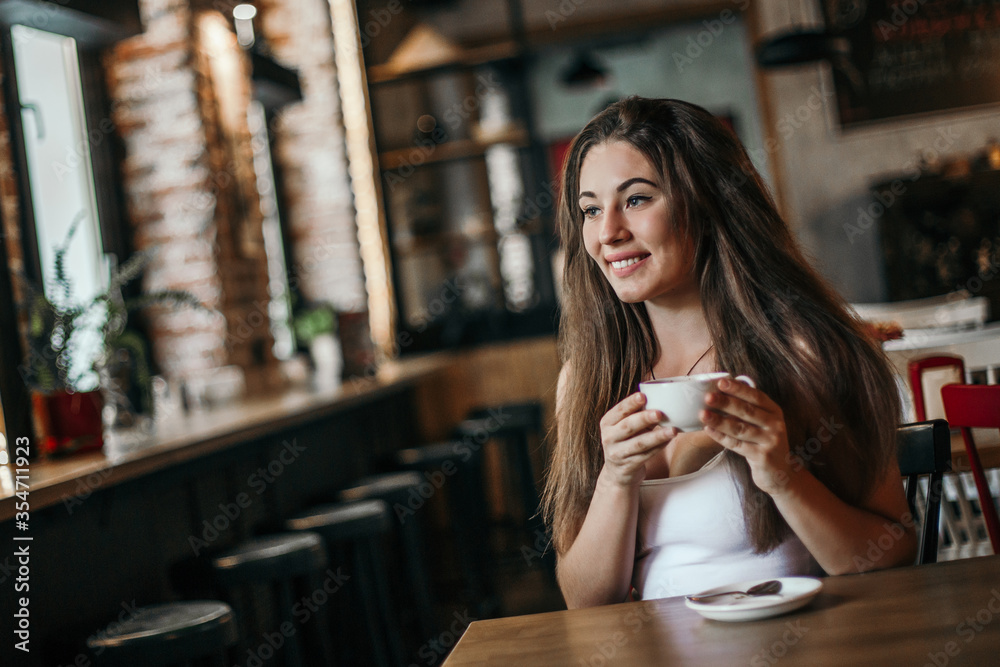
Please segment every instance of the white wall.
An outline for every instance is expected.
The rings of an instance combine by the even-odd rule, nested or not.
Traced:
[[[873,202],[869,189],[872,184],[908,171],[911,177],[922,153],[930,151],[945,157],[969,156],[982,150],[989,138],[1000,136],[1000,108],[969,110],[882,121],[857,129],[841,130],[837,119],[836,98],[826,95],[832,91],[831,67],[825,63],[769,72],[764,75],[774,113],[772,132],[779,145],[775,155],[786,207],[783,211],[822,272],[852,301],[873,301],[885,298],[885,285],[881,270],[881,254],[876,223],[859,236],[844,225],[858,226],[859,208],[866,208]],[[784,0],[762,0],[756,5],[764,34],[786,26],[797,17],[810,17],[810,12]],[[823,108],[813,112],[809,107],[819,90]]]
[[[540,54],[532,68],[531,85],[539,133],[546,142],[573,136],[611,99],[632,95],[676,98],[698,104],[715,113],[733,116],[740,139],[754,156],[756,165],[767,181],[771,182],[770,160],[763,148],[762,126],[751,64],[750,48],[744,24],[734,13],[712,25],[715,35],[700,21],[675,25],[641,40],[608,47],[587,49],[587,53],[612,75],[602,88],[568,89],[560,80],[560,76],[572,63],[579,48],[563,46],[549,48]]]

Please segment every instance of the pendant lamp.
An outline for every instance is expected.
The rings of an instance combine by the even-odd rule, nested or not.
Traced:
[[[759,67],[771,68],[802,64],[827,60],[831,61],[849,57],[851,52],[850,43],[845,37],[833,35],[824,30],[805,29],[796,28],[773,36],[759,43],[756,49],[756,56]]]
[[[763,68],[773,68],[825,61],[842,61],[849,58],[851,50],[849,41],[844,36],[839,36],[823,26],[822,22],[813,21],[811,26],[803,21],[802,12],[803,8],[801,0],[788,0],[788,21],[792,27],[778,32],[759,42],[756,48],[756,58],[759,66]]]

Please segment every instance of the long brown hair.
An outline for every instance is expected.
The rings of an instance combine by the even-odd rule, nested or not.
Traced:
[[[571,365],[561,395],[556,434],[543,501],[543,513],[552,530],[556,551],[563,554],[573,543],[586,515],[604,459],[598,421],[614,405],[633,392],[659,355],[672,353],[659,348],[644,304],[621,302],[596,264],[585,251],[582,235],[583,215],[577,203],[580,168],[591,147],[621,140],[640,150],[660,174],[677,232],[691,240],[694,248],[694,270],[719,369],[749,376],[783,408],[790,448],[827,487],[851,505],[863,502],[892,459],[900,409],[895,382],[885,355],[846,308],[844,302],[809,266],[742,145],[728,128],[702,108],[680,100],[631,98],[614,103],[588,123],[572,143],[563,170],[558,224],[565,255],[559,349],[564,363]],[[728,450],[725,457],[740,487],[749,539],[759,553],[774,549],[790,531],[771,499],[753,484],[747,462]]]

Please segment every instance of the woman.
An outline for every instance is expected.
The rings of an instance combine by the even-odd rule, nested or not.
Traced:
[[[895,382],[880,349],[845,310],[844,302],[809,268],[738,139],[704,109],[681,101],[632,98],[611,105],[584,128],[571,145],[564,170],[558,225],[566,252],[561,340],[564,362],[557,393],[557,436],[543,503],[558,558],[558,580],[570,608],[626,601],[633,586],[641,598],[686,594],[746,579],[820,572],[836,574],[912,563],[917,547],[895,460],[895,432],[900,412]],[[666,416],[645,408],[638,381],[719,370],[751,376],[759,388],[723,379],[700,415],[705,430],[682,434],[657,424]]]

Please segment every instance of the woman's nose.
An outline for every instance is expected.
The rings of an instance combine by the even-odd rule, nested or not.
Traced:
[[[599,238],[601,244],[605,245],[609,245],[628,238],[629,233],[625,225],[625,220],[619,211],[612,209],[606,212],[602,220]]]

